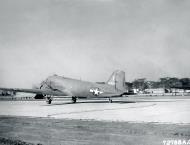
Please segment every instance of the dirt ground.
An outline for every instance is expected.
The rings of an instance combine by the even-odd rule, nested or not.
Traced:
[[[35,101],[37,100],[29,101],[0,101],[0,115],[13,116],[39,117],[49,117],[57,119],[81,119],[103,121],[113,121],[118,122],[116,121],[131,122],[143,122],[176,123],[190,123],[190,96],[156,96],[152,97],[148,96],[133,96],[131,97],[115,98],[112,103],[108,103],[107,100],[82,100],[80,99],[74,104],[70,102],[72,100],[62,100],[64,99],[57,100],[53,100],[52,104],[46,104],[45,100]]]
[[[20,117],[0,116],[0,144],[5,145],[30,145],[34,144],[55,145],[61,144],[66,145],[98,145],[96,144],[110,145],[163,145],[163,140],[183,139],[190,140],[190,124],[166,124],[144,123],[116,122],[108,122],[88,120],[74,120],[62,119],[42,118]]]

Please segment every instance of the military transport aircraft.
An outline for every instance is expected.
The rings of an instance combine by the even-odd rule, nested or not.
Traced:
[[[89,98],[87,99],[94,98],[108,98],[110,103],[112,103],[112,99],[110,98],[116,97],[120,97],[127,92],[127,90],[125,84],[125,72],[123,71],[117,70],[112,73],[112,74],[106,83],[104,84],[90,82],[78,80],[76,79],[68,78],[56,75],[50,76],[42,83],[39,89],[29,89],[9,88],[0,88],[0,90],[11,91],[16,92],[20,92],[33,93],[37,95],[42,95],[45,97],[48,104],[51,104],[53,98],[56,97],[62,98],[63,97],[69,97],[71,98],[73,103],[76,103],[77,98]]]

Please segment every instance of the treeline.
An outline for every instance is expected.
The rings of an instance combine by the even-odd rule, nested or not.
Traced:
[[[168,77],[163,77],[165,78],[161,78],[157,81],[150,81],[145,78],[135,79],[134,81],[130,82],[126,82],[126,86],[127,84],[128,89],[139,89],[141,91],[145,91],[143,90],[148,89],[161,88],[168,89],[175,88],[190,89],[190,78],[184,78]]]

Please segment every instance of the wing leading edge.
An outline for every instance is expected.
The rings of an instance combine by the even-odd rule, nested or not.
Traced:
[[[0,88],[0,90],[8,91],[17,92],[33,93],[36,94],[48,95],[57,96],[66,96],[70,95],[69,92],[63,92],[59,90],[53,90],[43,89],[45,90],[39,89],[26,89],[12,88]]]

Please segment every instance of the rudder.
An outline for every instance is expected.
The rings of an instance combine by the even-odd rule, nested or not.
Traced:
[[[117,71],[114,71],[110,77],[107,82],[107,84],[114,86],[116,87],[114,88],[121,90],[125,90],[126,89],[125,86],[125,72],[120,70],[115,70]]]

